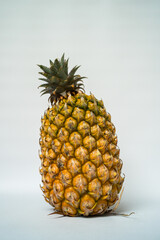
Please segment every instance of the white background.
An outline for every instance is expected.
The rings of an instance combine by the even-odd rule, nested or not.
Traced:
[[[150,1],[134,0],[106,0],[56,1],[52,0],[44,1],[40,0],[16,1],[0,1],[0,73],[1,77],[0,106],[0,167],[1,171],[0,178],[0,239],[46,239],[50,238],[61,239],[143,239],[160,239],[159,221],[160,217],[160,185],[160,156],[159,137],[160,131],[160,10],[160,2],[154,0]],[[129,213],[135,210],[135,214],[129,217],[115,216],[88,218],[78,218],[60,217],[55,215],[47,216],[53,210],[44,202],[39,186],[41,180],[38,170],[40,163],[38,156],[40,119],[44,111],[48,107],[47,96],[40,98],[38,87],[38,68],[36,64],[49,65],[49,59],[59,58],[63,53],[70,58],[69,66],[80,65],[79,74],[89,77],[85,81],[85,88],[88,95],[90,91],[99,99],[103,98],[107,111],[111,113],[112,120],[116,127],[123,164],[123,171],[126,176],[123,196],[117,212],[122,213]]]

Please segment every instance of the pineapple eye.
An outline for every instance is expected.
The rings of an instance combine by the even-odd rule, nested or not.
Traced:
[[[62,148],[62,152],[66,158],[73,157],[74,155],[74,149],[72,145],[68,142],[66,143],[64,143]]]
[[[67,142],[68,141],[69,133],[64,127],[62,129],[61,127],[59,131],[58,132],[58,136],[57,134],[58,139],[62,142]]]
[[[72,117],[74,117],[77,121],[78,122],[82,122],[80,121],[84,120],[85,115],[85,111],[84,110],[77,107],[75,107],[74,112],[73,110]]]
[[[78,146],[82,145],[82,138],[80,134],[76,132],[73,132],[70,136],[69,140],[70,142],[74,147],[75,148],[80,147]]]
[[[87,193],[87,185],[88,183],[86,178],[81,174],[77,175],[77,176],[73,178],[73,184],[74,190],[75,188],[77,192],[81,195],[85,193],[86,191]]]
[[[90,134],[90,126],[87,122],[83,121],[82,120],[79,124],[77,130],[78,128],[78,132],[83,136],[81,137],[84,137],[89,134]]]
[[[70,132],[74,131],[75,129],[76,131],[77,126],[77,122],[74,118],[70,117],[66,119],[65,124],[65,128]]]
[[[91,161],[95,164],[96,167],[99,167],[102,162],[102,157],[101,152],[97,149],[96,149],[90,153],[90,157]]]
[[[96,177],[96,168],[94,164],[91,162],[89,161],[85,163],[82,167],[82,171],[84,175],[88,180],[89,181],[90,181]]]
[[[67,164],[67,168],[71,173],[73,177],[77,175],[77,174],[81,172],[81,165],[79,161],[75,158],[71,158],[68,162]]]
[[[89,155],[87,149],[82,146],[81,146],[75,150],[75,155],[76,159],[78,159],[79,160],[81,164],[83,164],[87,161],[89,160]]]
[[[54,122],[57,127],[62,127],[64,125],[65,117],[63,115],[59,114],[55,117]]]
[[[84,147],[88,149],[90,153],[96,146],[96,140],[93,138],[95,137],[93,137],[89,135],[90,136],[86,136],[83,140]]]
[[[93,197],[95,197],[93,198],[97,201],[102,195],[102,185],[100,181],[99,182],[98,178],[96,178],[90,182],[88,186],[89,194]]]
[[[97,123],[97,121],[96,117],[92,111],[86,111],[85,118],[86,122],[88,122],[91,126]]]

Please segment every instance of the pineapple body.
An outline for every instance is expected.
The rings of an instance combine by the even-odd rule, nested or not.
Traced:
[[[46,201],[55,208],[56,211],[66,215],[72,216],[85,215],[83,216],[102,214],[111,209],[118,199],[118,195],[122,187],[124,179],[121,175],[122,161],[119,157],[120,150],[117,146],[117,137],[115,133],[115,128],[111,120],[111,115],[107,113],[102,101],[97,100],[93,95],[87,95],[79,90],[77,94],[67,94],[67,96],[61,98],[58,102],[47,109],[41,121],[42,123],[40,131],[40,139],[41,153],[40,151],[41,166],[40,170],[43,185],[41,187]]]

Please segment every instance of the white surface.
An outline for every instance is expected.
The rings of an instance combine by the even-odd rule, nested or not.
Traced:
[[[160,209],[158,200],[151,203],[148,198],[144,201],[139,199],[134,202],[130,199],[130,204],[125,200],[121,202],[118,212],[125,213],[130,212],[134,209],[136,213],[130,217],[116,216],[111,215],[107,216],[85,218],[83,217],[66,217],[58,215],[54,215],[48,216],[49,213],[52,213],[52,208],[48,207],[47,206],[39,195],[21,195],[17,196],[8,194],[5,196],[1,197],[0,203],[3,208],[1,214],[2,221],[1,224],[0,239],[5,240],[14,240],[21,239],[25,240],[32,239],[37,239],[41,240],[45,239],[55,239],[59,240],[68,239],[86,240],[91,239],[95,240],[100,239],[120,240],[129,239],[133,240],[137,239],[154,240],[159,240],[160,237],[159,226]]]
[[[1,1],[0,16],[1,37],[0,42],[0,68],[1,76],[0,113],[0,165],[1,169],[0,180],[0,206],[2,214],[0,214],[0,228],[1,239],[30,239],[45,239],[51,237],[58,239],[68,239],[74,236],[78,239],[92,238],[107,239],[108,235],[112,239],[130,239],[160,239],[159,214],[160,190],[159,186],[160,152],[159,144],[160,126],[160,43],[160,2],[155,0],[147,1],[138,0],[132,1],[123,0],[105,1],[84,0],[78,1],[45,1],[39,0],[31,1],[9,1]],[[38,81],[38,68],[36,64],[48,65],[50,60],[61,56],[65,52],[70,59],[70,68],[77,64],[82,66],[79,70],[79,74],[89,77],[85,80],[86,92],[92,91],[97,98],[102,98],[107,109],[111,114],[112,120],[116,127],[121,151],[121,157],[124,163],[123,170],[126,176],[124,196],[118,210],[124,212],[136,211],[136,214],[127,218],[116,216],[97,218],[58,218],[54,216],[47,217],[49,207],[44,203],[39,189],[40,177],[38,171],[40,164],[38,156],[38,145],[40,121],[40,117],[48,106],[47,97],[39,98]]]

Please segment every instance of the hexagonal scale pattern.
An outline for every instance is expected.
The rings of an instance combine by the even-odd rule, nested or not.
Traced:
[[[91,215],[102,214],[112,207],[116,203],[123,184],[124,179],[121,175],[122,161],[119,157],[120,151],[117,145],[117,136],[115,133],[115,128],[111,120],[111,116],[106,110],[102,101],[95,98],[93,94],[89,95],[80,92],[75,95],[69,95],[68,98],[64,98],[58,103],[47,110],[41,120],[40,137],[40,144],[41,150],[40,155],[41,164],[40,173],[42,177],[42,189],[45,200],[51,204],[55,209],[65,215],[73,216],[82,215],[86,216]]]

